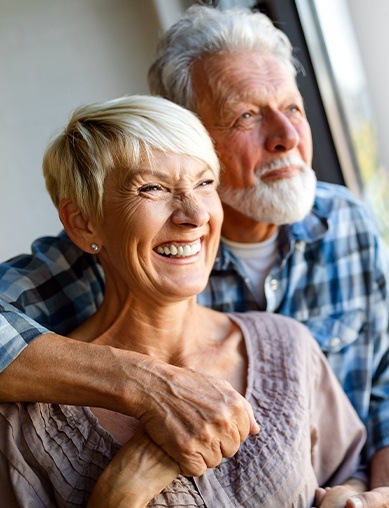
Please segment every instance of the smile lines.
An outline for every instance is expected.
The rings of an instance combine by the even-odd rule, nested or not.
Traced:
[[[188,257],[197,254],[201,249],[201,243],[199,239],[195,243],[191,244],[179,245],[171,244],[167,244],[163,246],[159,246],[156,248],[156,252],[162,255],[172,257]]]

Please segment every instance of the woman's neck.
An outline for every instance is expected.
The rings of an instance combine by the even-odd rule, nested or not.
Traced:
[[[80,340],[113,346],[122,349],[130,350],[153,356],[170,363],[178,364],[198,346],[199,340],[204,341],[204,332],[203,327],[205,316],[208,310],[196,304],[195,298],[187,299],[180,302],[160,303],[152,302],[139,302],[139,299],[128,297],[124,302],[106,295],[102,304],[98,311],[72,333],[71,337]]]
[[[98,311],[72,333],[71,337],[75,339],[107,345],[118,348],[142,353],[174,365],[191,369],[228,380],[238,391],[244,392],[246,372],[243,366],[246,362],[246,353],[241,331],[225,314],[197,305],[195,297],[175,301],[162,298],[140,299],[138,295],[130,296],[135,293],[111,290],[108,287],[102,304]]]

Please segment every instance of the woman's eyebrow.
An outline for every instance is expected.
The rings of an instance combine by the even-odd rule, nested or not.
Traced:
[[[171,180],[171,176],[163,172],[153,170],[149,168],[139,169],[135,169],[130,172],[127,176],[126,181],[129,181],[136,177],[140,175],[149,175],[165,181]],[[200,178],[208,171],[210,171],[210,167],[206,166],[200,170],[195,176],[195,178]]]

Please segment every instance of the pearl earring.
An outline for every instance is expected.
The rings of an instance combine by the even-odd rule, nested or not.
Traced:
[[[97,252],[99,249],[100,248],[98,244],[94,243],[92,243],[91,246],[90,246],[93,252]]]

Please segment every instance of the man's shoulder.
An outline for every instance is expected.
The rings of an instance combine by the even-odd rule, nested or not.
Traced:
[[[86,256],[69,238],[63,231],[58,236],[47,236],[36,239],[31,246],[31,252],[18,255],[0,263],[0,278],[7,273],[13,271],[26,274],[42,268],[49,269],[56,266],[58,270],[64,270],[74,265],[82,257]]]
[[[343,236],[349,227],[350,235],[353,230],[355,234],[366,233],[377,237],[378,233],[377,225],[371,210],[361,199],[356,196],[347,188],[343,186],[324,182],[318,182],[316,191],[314,204],[310,216],[314,215],[328,222],[331,230],[338,229],[339,234]],[[307,218],[309,222],[309,215]]]
[[[0,295],[7,302],[17,303],[25,312],[26,306],[32,305],[37,308],[42,308],[44,301],[52,299],[55,294],[57,299],[61,295],[65,298],[65,292],[71,288],[82,287],[82,291],[85,291],[80,281],[86,279],[96,279],[99,270],[96,263],[95,257],[80,250],[65,234],[61,233],[57,236],[48,236],[40,238],[34,241],[31,247],[31,253],[18,255],[0,264]],[[73,292],[74,301],[77,295]],[[33,318],[38,319],[34,313]]]
[[[333,211],[339,209],[349,208],[363,211],[365,213],[367,212],[367,208],[363,202],[357,197],[345,186],[323,182],[318,182],[316,190],[314,205],[313,209],[318,211],[325,215],[329,214]]]

